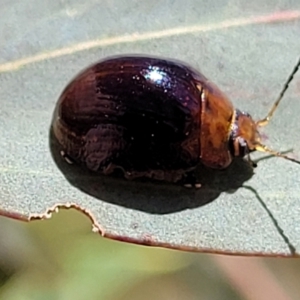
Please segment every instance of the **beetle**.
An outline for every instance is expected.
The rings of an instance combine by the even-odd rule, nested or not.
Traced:
[[[69,163],[74,162],[84,166],[88,169],[107,175],[112,173],[117,169],[121,169],[127,179],[145,177],[172,182],[177,182],[193,171],[199,163],[213,169],[226,169],[236,157],[248,157],[251,163],[249,153],[256,150],[269,153],[290,160],[296,160],[273,150],[262,144],[258,128],[268,123],[282,98],[300,64],[300,59],[266,118],[255,122],[249,114],[236,109],[227,97],[216,85],[195,69],[182,62],[157,57],[129,55],[110,57],[90,66],[77,75],[66,87],[59,98],[54,111],[52,125],[54,134],[62,148],[61,153]]]

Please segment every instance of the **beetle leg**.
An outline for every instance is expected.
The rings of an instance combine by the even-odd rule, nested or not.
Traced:
[[[184,175],[183,182],[184,187],[189,188],[197,188],[197,189],[201,187],[201,183],[198,182],[194,171],[190,171]]]
[[[73,160],[62,150],[61,149],[60,154],[68,164],[73,164]]]
[[[256,168],[257,167],[257,163],[252,160],[249,153],[248,152],[247,158],[248,162],[252,168]]]

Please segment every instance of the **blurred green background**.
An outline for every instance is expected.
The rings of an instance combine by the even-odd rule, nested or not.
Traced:
[[[106,299],[112,300],[143,299],[174,299],[299,299],[300,291],[299,283],[300,269],[300,263],[299,259],[234,257],[228,256],[193,253],[134,245],[102,238],[91,230],[91,222],[85,215],[73,209],[67,210],[62,209],[58,213],[54,213],[51,219],[26,223],[0,217],[0,299],[14,300],[23,299]]]

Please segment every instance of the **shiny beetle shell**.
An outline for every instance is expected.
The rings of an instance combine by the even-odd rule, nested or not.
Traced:
[[[115,169],[122,169],[126,178],[147,177],[176,182],[186,173],[194,169],[200,162],[211,168],[225,168],[231,163],[234,156],[243,156],[254,149],[251,145],[259,138],[255,124],[250,116],[234,109],[232,104],[219,88],[194,69],[180,62],[152,57],[130,56],[120,56],[106,59],[89,67],[70,82],[61,95],[56,107],[53,120],[53,130],[64,154],[67,159],[85,166],[91,170],[110,175]]]

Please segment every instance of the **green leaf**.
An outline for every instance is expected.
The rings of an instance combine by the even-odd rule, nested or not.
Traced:
[[[29,5],[22,2],[13,10],[9,4],[4,5],[0,25],[8,26],[10,34],[0,35],[1,46],[0,53],[0,124],[1,128],[0,145],[0,213],[6,216],[26,220],[48,217],[45,213],[56,206],[72,206],[84,212],[93,220],[95,228],[107,237],[132,242],[187,250],[252,255],[294,255],[300,252],[300,228],[298,222],[300,215],[300,169],[297,164],[278,158],[262,159],[253,173],[245,162],[236,162],[224,172],[202,170],[199,175],[203,186],[198,190],[189,190],[177,185],[140,181],[129,182],[121,179],[91,175],[63,162],[59,156],[59,151],[49,139],[49,130],[53,111],[59,95],[71,79],[83,68],[104,57],[124,53],[144,53],[182,60],[198,69],[215,83],[229,96],[236,107],[251,114],[256,120],[265,117],[275,100],[299,56],[299,31],[300,5],[295,3],[277,10],[275,3],[261,7],[261,2],[255,1],[250,5],[246,0],[233,7],[229,4],[220,5],[216,8],[208,2],[187,4],[183,1],[177,1],[169,7],[169,2],[157,4],[160,8],[138,1],[120,5],[117,9],[106,9],[92,1],[84,5],[79,2],[68,4],[47,3],[47,9],[43,8],[40,1],[34,0]],[[292,83],[268,127],[263,130],[267,137],[266,143],[275,150],[293,149],[295,156],[300,153],[299,90],[299,74]]]

